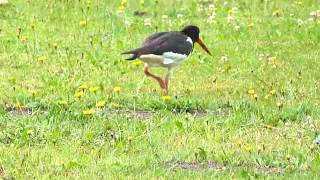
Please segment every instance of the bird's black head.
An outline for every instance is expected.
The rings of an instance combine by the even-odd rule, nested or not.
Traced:
[[[191,25],[187,25],[189,26],[184,27],[182,31],[181,32],[191,38],[193,42],[197,42],[199,40],[199,36],[200,30],[197,26]]]
[[[197,42],[209,55],[211,55],[210,51],[208,49],[202,41],[199,36],[200,30],[197,26],[191,25],[187,25],[189,26],[184,27],[181,32],[186,35],[192,39],[193,43]]]

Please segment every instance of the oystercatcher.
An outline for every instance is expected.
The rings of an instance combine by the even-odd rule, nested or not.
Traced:
[[[180,31],[160,32],[153,34],[146,39],[142,45],[142,46],[136,49],[127,51],[121,54],[131,54],[133,55],[125,60],[132,60],[139,59],[144,62],[144,71],[145,75],[151,77],[159,82],[161,88],[167,92],[168,88],[169,81],[172,75],[173,68],[180,64],[190,55],[193,50],[195,41],[210,55],[211,54],[207,47],[202,41],[199,36],[200,31],[198,27],[193,25],[190,25],[185,27]],[[149,67],[163,67],[168,69],[168,72],[164,79],[149,72]]]

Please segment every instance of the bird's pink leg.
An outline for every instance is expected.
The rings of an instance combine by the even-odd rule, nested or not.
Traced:
[[[163,78],[162,80],[161,77],[155,75],[150,73],[148,70],[148,66],[146,64],[144,67],[144,72],[146,76],[149,76],[153,78],[158,81],[160,86],[162,89],[166,89],[166,85],[164,81],[163,82]]]
[[[173,70],[169,69],[167,74],[165,78],[165,83],[164,81],[165,85],[165,89],[167,93],[168,92],[169,82],[171,78],[172,72],[172,71]]]

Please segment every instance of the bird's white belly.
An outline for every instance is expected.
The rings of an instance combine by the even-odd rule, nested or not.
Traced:
[[[187,57],[187,55],[170,52],[167,52],[162,55],[156,55],[152,54],[142,55],[139,57],[142,61],[146,63],[151,67],[157,67],[161,66],[162,67],[166,67],[170,68],[178,65],[182,63]]]

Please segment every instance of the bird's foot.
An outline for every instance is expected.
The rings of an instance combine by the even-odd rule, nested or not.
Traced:
[[[159,79],[159,84],[162,90],[163,89],[167,89],[167,87],[165,81],[161,79],[160,81]]]
[[[163,93],[167,95],[168,93],[168,86],[165,80],[161,80],[163,81],[159,82],[161,88],[163,92]]]

